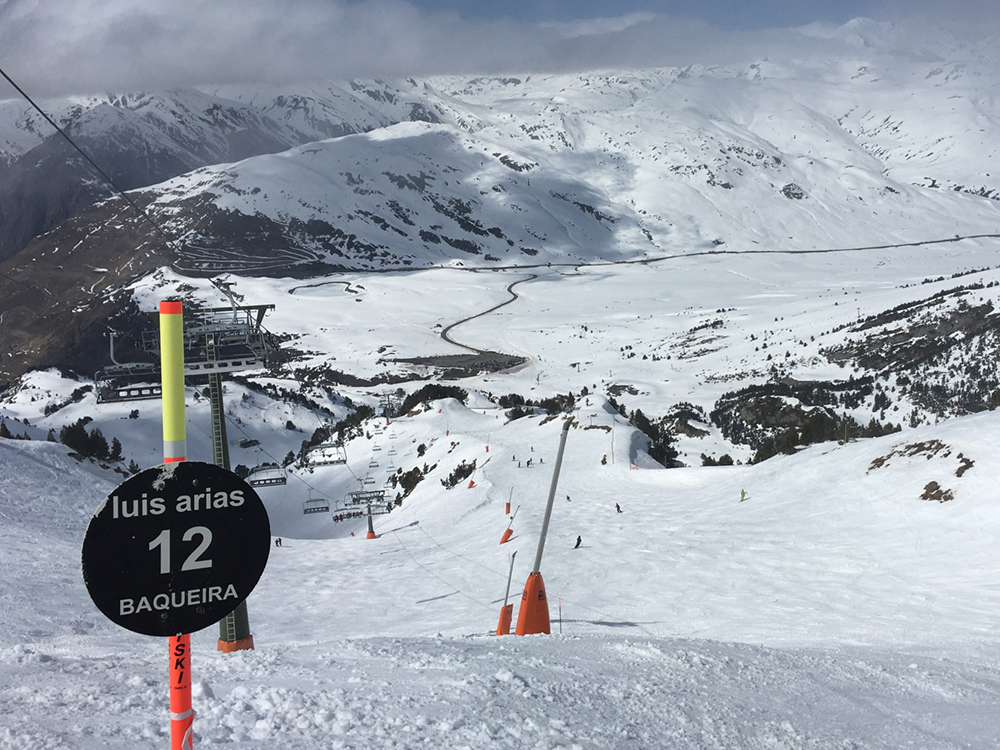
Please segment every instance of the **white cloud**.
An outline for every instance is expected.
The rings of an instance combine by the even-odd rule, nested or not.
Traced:
[[[172,87],[240,83],[278,83],[358,77],[425,75],[451,73],[554,72],[605,68],[745,62],[765,55],[779,45],[808,54],[822,53],[791,30],[746,32],[717,30],[702,22],[646,13],[557,24],[530,24],[507,20],[464,19],[454,13],[428,12],[401,0],[213,0],[173,0],[169,3],[146,0],[0,0],[0,66],[29,92],[41,95],[160,89]]]

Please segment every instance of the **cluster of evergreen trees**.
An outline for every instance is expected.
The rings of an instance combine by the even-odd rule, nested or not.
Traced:
[[[0,420],[0,438],[24,440],[30,440],[30,436],[26,432],[22,434],[13,434],[7,426],[5,421]]]
[[[758,447],[750,463],[758,463],[780,453],[788,455],[795,453],[799,447],[835,440],[846,442],[860,438],[878,437],[900,431],[902,426],[889,423],[883,424],[873,417],[867,426],[861,425],[848,415],[842,417],[832,416],[824,411],[818,410],[796,427],[788,427],[771,440],[764,442]]]
[[[676,463],[679,454],[675,447],[676,437],[670,428],[666,417],[653,420],[649,419],[640,409],[635,409],[629,417],[630,422],[645,435],[649,438],[649,445],[647,451],[650,456],[665,467],[671,468],[682,464]]]
[[[477,463],[475,459],[470,463],[464,460],[451,472],[447,478],[440,481],[442,485],[449,489],[453,488],[465,479],[472,475],[476,468]]]
[[[75,452],[84,457],[112,461],[122,461],[122,446],[117,438],[113,437],[110,446],[99,428],[95,428],[89,431],[85,427],[92,419],[88,417],[82,417],[72,424],[64,426],[60,431],[59,438],[61,442]]]
[[[399,414],[406,414],[419,404],[446,398],[453,398],[464,404],[468,398],[468,392],[460,387],[437,384],[428,384],[406,397],[399,408]]]

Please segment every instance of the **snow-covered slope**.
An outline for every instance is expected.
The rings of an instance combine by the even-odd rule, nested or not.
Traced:
[[[325,467],[290,479],[287,488],[262,488],[274,532],[284,536],[248,605],[257,650],[228,656],[217,653],[213,628],[193,636],[196,743],[278,748],[443,746],[642,748],[671,747],[990,747],[1000,736],[995,706],[1000,673],[995,651],[997,512],[991,497],[999,419],[991,413],[907,434],[841,446],[833,444],[752,467],[664,470],[629,467],[632,430],[600,400],[574,413],[542,567],[552,615],[552,636],[498,638],[492,635],[503,599],[509,555],[516,550],[512,599],[516,603],[534,554],[561,423],[532,416],[506,424],[486,400],[476,396],[467,408],[446,399],[403,419],[366,425],[372,436],[348,445],[355,464],[396,449],[399,465],[437,464],[399,508],[376,521],[377,540],[365,540],[362,527],[300,513],[307,482],[328,489],[348,467]],[[0,699],[3,743],[11,747],[157,747],[166,740],[165,643],[124,632],[103,619],[87,598],[79,573],[79,545],[88,516],[115,480],[69,458],[58,444],[0,440],[3,596],[0,669],[9,688]],[[445,489],[437,479],[460,461],[477,459],[473,485]],[[944,504],[920,499],[922,485],[936,479],[955,496]],[[512,499],[514,539],[500,547],[506,500]],[[299,539],[304,521],[330,530],[326,540]]]

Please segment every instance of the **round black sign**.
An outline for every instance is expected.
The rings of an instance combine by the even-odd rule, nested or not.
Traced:
[[[233,473],[213,464],[187,461],[152,467],[124,481],[104,500],[89,523],[82,550],[83,577],[92,600],[107,617],[124,628],[147,635],[166,636],[195,632],[221,620],[247,598],[264,571],[270,550],[270,528],[266,510],[253,488]]]

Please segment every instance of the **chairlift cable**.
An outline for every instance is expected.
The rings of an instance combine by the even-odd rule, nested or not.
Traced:
[[[0,66],[0,74],[58,134],[62,136],[85,160],[139,216],[147,221],[168,246],[176,249],[176,243],[165,230],[118,185],[115,180],[100,167],[73,139],[65,130],[60,127]],[[26,284],[4,273],[0,273],[2,277],[25,288],[39,290],[59,306],[63,303],[48,290],[33,284]],[[244,436],[250,438],[247,433],[223,411],[223,417],[230,425],[234,425]],[[309,488],[321,495],[324,495],[296,473],[295,477]],[[279,460],[264,449],[260,450],[280,466]],[[99,324],[111,332],[118,333],[104,321]],[[130,339],[135,343],[135,337],[124,332],[123,337]],[[185,386],[196,387],[185,378]],[[202,431],[203,435],[211,437],[210,431]],[[347,470],[357,479],[349,465]]]
[[[143,218],[148,222],[170,247],[176,249],[175,242],[167,233],[152,217],[149,213],[140,207],[135,202],[67,133],[0,67],[0,75],[35,109],[56,132],[60,134],[129,205]]]
[[[399,535],[398,530],[393,530],[392,532],[400,546],[409,556],[414,563],[429,575],[455,590],[455,592],[460,594],[486,609],[492,609],[492,605],[484,602],[473,596],[453,583],[438,575],[433,571],[421,563],[405,545]]]

